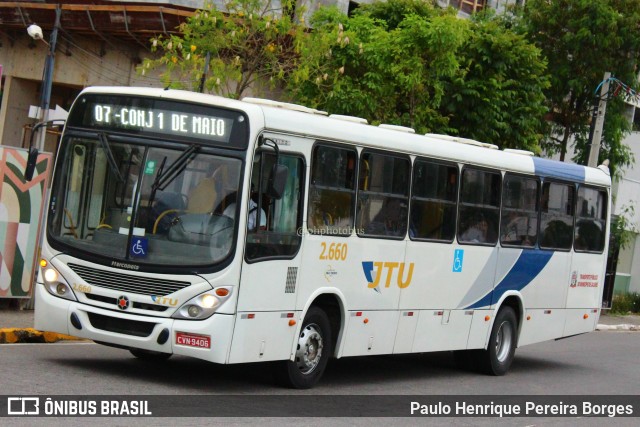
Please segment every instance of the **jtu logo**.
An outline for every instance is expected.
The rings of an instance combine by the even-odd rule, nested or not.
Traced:
[[[397,286],[402,289],[408,287],[411,283],[414,267],[414,263],[394,262],[369,262],[362,262],[363,270],[365,277],[368,282],[368,287],[380,292],[379,286],[384,275],[386,274],[384,285],[385,288],[390,288],[393,277],[395,276]]]

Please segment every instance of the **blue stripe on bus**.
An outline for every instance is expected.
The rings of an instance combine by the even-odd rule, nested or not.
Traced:
[[[581,182],[585,182],[585,167],[580,165],[556,161],[535,157],[533,157],[534,166],[536,175],[544,177],[548,177],[574,181]]]
[[[553,252],[549,251],[531,250],[523,250],[511,269],[502,280],[494,289],[479,300],[466,308],[471,309],[489,306],[499,301],[499,300],[505,292],[512,290],[520,291],[530,283],[544,268],[552,257]]]

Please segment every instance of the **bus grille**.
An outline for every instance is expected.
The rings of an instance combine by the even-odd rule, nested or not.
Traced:
[[[152,332],[156,324],[154,323],[137,321],[106,316],[95,313],[88,312],[89,321],[94,328],[111,332],[142,337],[148,337]]]
[[[89,285],[98,286],[103,288],[143,295],[151,295],[164,296],[190,286],[191,282],[175,281],[165,280],[104,271],[99,270],[74,264],[69,264],[69,267]]]
[[[145,310],[160,312],[166,311],[169,308],[166,306],[136,302],[132,302],[132,307],[140,309]],[[109,297],[101,295],[86,293],[85,296],[89,299],[109,304],[117,305],[117,298]]]

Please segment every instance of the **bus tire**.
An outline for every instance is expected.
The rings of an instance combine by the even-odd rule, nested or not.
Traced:
[[[172,353],[166,353],[154,351],[139,349],[130,348],[129,350],[132,355],[141,360],[152,362],[157,362],[164,361],[168,359],[172,356]]]
[[[516,347],[517,337],[517,328],[518,322],[514,311],[510,306],[505,306],[500,309],[497,315],[493,325],[487,349],[483,350],[479,360],[480,364],[480,368],[485,374],[496,376],[502,376],[508,371],[513,361]]]
[[[297,343],[294,361],[289,360],[278,362],[275,373],[277,381],[284,386],[299,389],[307,389],[313,387],[320,379],[326,367],[329,358],[332,352],[332,341],[330,324],[327,314],[320,308],[312,306],[306,314]]]

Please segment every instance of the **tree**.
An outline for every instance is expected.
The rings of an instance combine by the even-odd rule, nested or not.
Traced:
[[[576,160],[580,161],[588,158],[588,135],[593,110],[598,100],[594,92],[607,70],[626,83],[636,82],[640,36],[638,25],[640,18],[640,2],[636,0],[529,0],[526,4],[523,17],[532,41],[542,50],[548,61],[548,71],[551,78],[551,84],[546,93],[552,126],[542,145],[548,153],[560,153],[560,159],[564,160],[570,140],[575,139]],[[623,107],[618,101],[608,105],[605,121],[604,143],[600,153],[600,160],[609,158],[613,169],[629,164],[633,161],[627,148],[623,146],[622,139],[626,131],[622,121]]]
[[[449,125],[459,135],[495,144],[503,148],[517,148],[540,152],[539,143],[545,131],[546,124],[544,117],[546,111],[544,91],[549,85],[545,62],[539,49],[520,34],[510,28],[511,22],[489,13],[476,14],[471,22],[469,36],[459,51],[461,68],[446,88],[441,111],[450,117]]]
[[[319,10],[312,19],[313,32],[300,42],[301,67],[292,74],[288,92],[295,100],[330,112],[360,116],[372,122],[383,122],[413,127],[418,132],[449,133],[494,143],[502,147],[524,148],[539,152],[538,142],[543,133],[544,98],[543,89],[548,85],[544,62],[537,48],[510,28],[507,22],[489,14],[472,21],[458,19],[453,10],[443,10],[421,0],[391,0],[361,6],[350,19],[335,10]]]
[[[446,126],[446,121],[436,110],[441,100],[445,79],[453,75],[458,67],[456,52],[464,39],[466,21],[457,19],[453,13],[436,10],[433,6],[425,7],[426,16],[415,15],[408,12],[396,28],[389,29],[386,22],[368,13],[367,6],[362,6],[351,19],[334,8],[324,8],[315,13],[310,23],[313,30],[300,44],[301,65],[293,74],[288,87],[290,95],[297,101],[332,112],[363,117],[372,122],[381,122],[414,127],[418,132],[432,131]],[[404,3],[425,3],[412,0]]]
[[[226,13],[217,9],[213,3],[206,4],[204,9],[197,12],[180,26],[180,34],[152,39],[152,49],[160,53],[159,57],[145,59],[139,69],[142,74],[151,69],[164,67],[161,77],[165,86],[194,90],[199,88],[205,67],[207,53],[210,57],[209,71],[204,82],[205,88],[209,91],[238,99],[251,87],[254,91],[266,83],[273,87],[295,68],[298,62],[294,41],[297,34],[306,30],[302,18],[296,21],[294,12],[295,0],[282,0],[276,3],[269,0],[230,0],[225,2]]]

